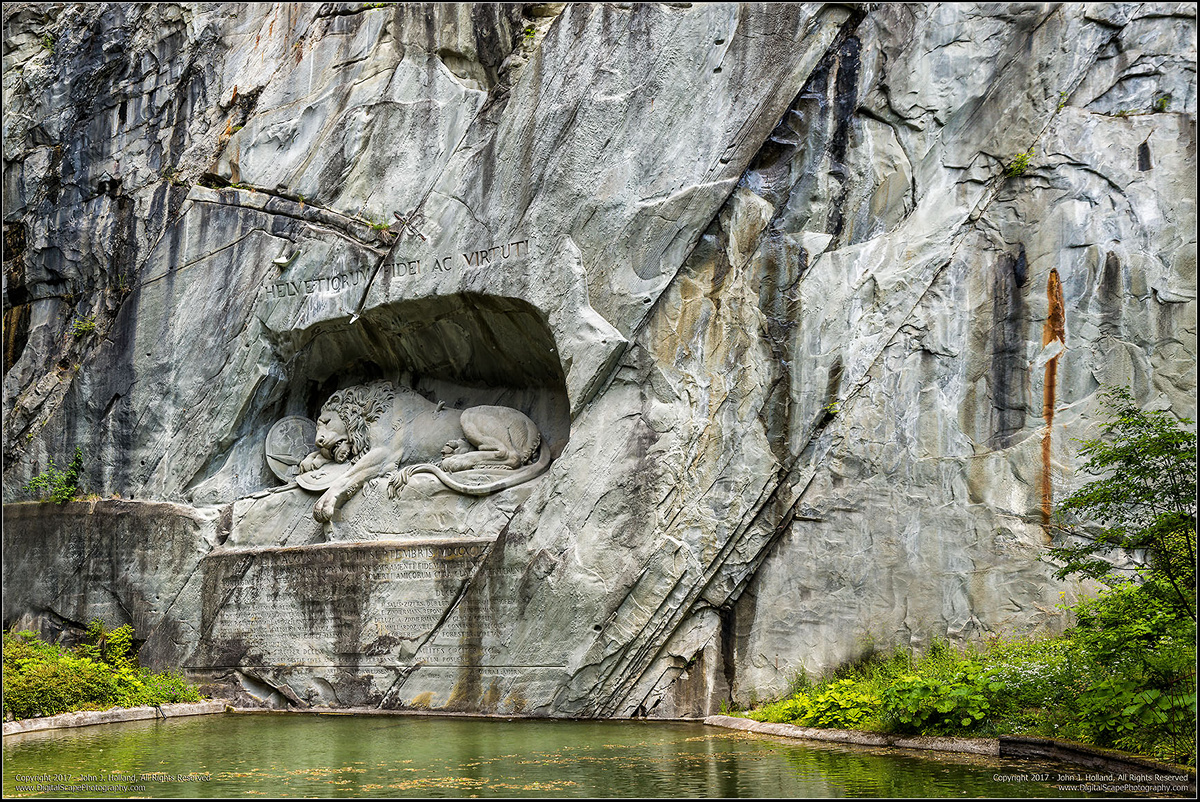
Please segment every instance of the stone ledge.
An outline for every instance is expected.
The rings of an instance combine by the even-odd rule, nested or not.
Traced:
[[[938,751],[968,753],[999,757],[1001,753],[999,740],[995,738],[962,738],[931,736],[909,736],[860,731],[803,727],[789,724],[760,722],[737,717],[715,715],[704,718],[703,722],[708,725],[723,727],[779,736],[867,746],[881,746]]]
[[[218,699],[206,702],[165,704],[158,707],[146,706],[131,708],[117,708],[104,711],[82,711],[3,723],[3,736],[29,732],[160,718],[168,718],[223,713],[227,708],[227,703]]]
[[[1168,764],[1118,751],[1077,743],[1033,736],[999,736],[1000,756],[1005,757],[1030,758],[1048,758],[1123,775],[1136,775],[1148,773],[1160,776],[1173,775],[1186,777],[1193,787],[1196,780],[1196,770],[1190,767]]]
[[[458,537],[399,539],[385,539],[354,541],[338,541],[276,546],[218,547],[210,552],[208,556],[217,557],[240,556],[264,554],[291,554],[311,552],[336,551],[371,550],[390,548],[407,549],[453,547],[476,545],[489,545],[495,541],[497,537],[460,536]]]
[[[739,717],[715,715],[703,719],[704,724],[778,736],[870,746],[887,746],[901,748],[970,753],[1009,758],[1049,759],[1123,775],[1153,774],[1159,776],[1183,776],[1195,791],[1196,771],[1192,768],[1167,764],[1117,751],[1041,737],[1004,735],[997,738],[964,738],[925,736],[905,736],[871,732],[803,727],[789,724],[759,722]]]

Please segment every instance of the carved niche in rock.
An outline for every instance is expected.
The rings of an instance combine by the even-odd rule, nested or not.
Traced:
[[[337,510],[372,478],[389,477],[388,496],[395,499],[415,473],[430,473],[452,491],[469,495],[487,495],[521,484],[543,473],[550,464],[550,451],[534,422],[520,410],[501,406],[478,406],[460,410],[433,403],[408,387],[394,387],[390,381],[378,381],[338,390],[323,404],[314,437],[315,450],[301,460],[295,480],[301,488],[323,493],[314,506],[313,517],[320,522],[329,522]],[[491,471],[509,472],[497,478]]]

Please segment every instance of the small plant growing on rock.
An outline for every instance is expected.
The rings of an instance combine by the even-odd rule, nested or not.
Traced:
[[[26,486],[26,491],[42,500],[47,500],[62,504],[75,498],[81,492],[78,483],[83,467],[83,459],[81,448],[77,446],[72,461],[65,469],[59,469],[51,458],[46,470],[32,478]]]
[[[1171,93],[1162,93],[1157,95],[1153,102],[1153,111],[1156,113],[1163,113],[1168,111],[1172,98]]]
[[[95,320],[94,316],[86,316],[88,317],[77,318],[73,321],[71,329],[75,339],[80,339],[94,331],[96,326]]]
[[[1034,152],[1034,148],[1032,147],[1025,152],[1017,154],[1013,159],[1006,167],[1004,173],[1005,177],[1011,178],[1020,176],[1026,173],[1030,166]]]

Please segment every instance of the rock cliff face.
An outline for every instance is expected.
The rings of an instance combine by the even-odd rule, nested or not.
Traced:
[[[1196,385],[1196,14],[1191,4],[43,4],[4,6],[4,496],[19,503],[27,480],[81,448],[90,503],[6,506],[4,619],[58,631],[101,615],[144,632],[143,662],[179,665],[278,704],[350,704],[561,715],[690,715],[782,691],[797,671],[820,672],[876,648],[1060,627],[1060,585],[1041,562],[1054,502],[1080,483],[1074,439],[1095,434],[1101,385],[1130,385],[1142,404],[1194,418]],[[553,460],[541,477],[487,497],[462,497],[423,475],[389,499],[386,475],[362,485],[327,523],[312,519],[315,494],[278,477],[263,453],[277,420],[317,416],[333,391],[383,378],[455,409],[482,404],[517,408],[534,420]]]

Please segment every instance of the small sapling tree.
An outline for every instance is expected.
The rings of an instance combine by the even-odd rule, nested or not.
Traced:
[[[1050,558],[1061,565],[1055,576],[1061,579],[1077,574],[1113,585],[1123,579],[1112,562],[1104,557],[1117,550],[1145,556],[1137,571],[1143,580],[1162,591],[1162,601],[1177,612],[1196,620],[1196,434],[1187,428],[1193,421],[1176,419],[1167,411],[1142,411],[1128,390],[1114,387],[1103,392],[1112,419],[1102,427],[1100,438],[1081,441],[1080,453],[1088,458],[1082,470],[1102,477],[1084,485],[1057,505],[1061,531],[1074,537],[1072,542],[1049,549]],[[1100,531],[1084,528],[1085,521],[1101,525]]]

